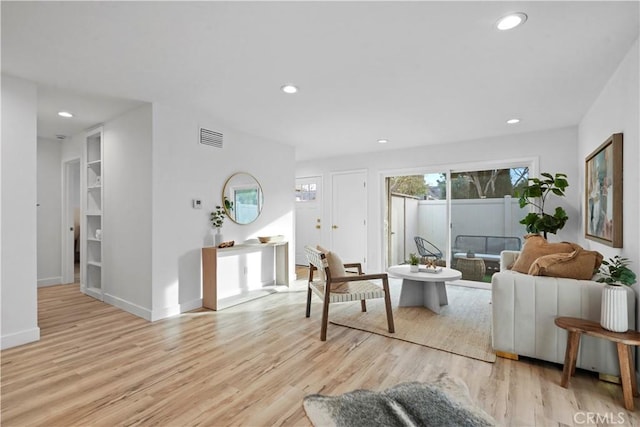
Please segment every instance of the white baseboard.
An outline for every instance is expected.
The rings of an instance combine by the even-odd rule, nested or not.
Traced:
[[[151,310],[125,300],[106,293],[102,295],[102,301],[121,309],[127,312],[152,322],[181,314],[183,312],[190,311],[202,307],[202,299],[198,299],[178,305],[157,310]],[[88,294],[89,289],[85,288],[81,288],[82,291]]]
[[[98,288],[88,288],[84,286],[81,285],[80,290],[83,293],[97,299],[101,301],[103,301],[103,297],[102,290]]]
[[[180,314],[180,309],[181,309],[180,305],[176,305],[167,307],[160,309],[151,311],[151,320],[152,322],[166,318],[178,315]]]
[[[198,298],[198,299],[184,303],[180,304],[180,312],[182,313],[190,311],[195,310],[202,307],[202,298]]]
[[[33,328],[18,332],[8,334],[0,336],[0,348],[2,350],[33,342],[40,340],[40,329],[37,327]]]
[[[152,311],[143,307],[125,300],[106,293],[103,293],[103,301],[114,306],[119,308],[127,312],[142,318],[149,321],[152,321]]]
[[[55,277],[40,279],[37,280],[37,286],[38,288],[62,284],[62,276],[57,276],[59,277]]]

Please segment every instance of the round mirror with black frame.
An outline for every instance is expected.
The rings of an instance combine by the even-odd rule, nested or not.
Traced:
[[[260,214],[263,206],[263,191],[257,179],[248,173],[240,172],[234,174],[226,180],[223,190],[223,206],[228,217],[237,224],[248,224],[254,222]]]

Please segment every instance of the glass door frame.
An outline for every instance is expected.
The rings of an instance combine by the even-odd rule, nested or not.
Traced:
[[[520,158],[493,160],[454,164],[447,167],[437,166],[427,166],[416,168],[397,169],[380,171],[381,191],[381,224],[380,224],[382,248],[380,252],[381,264],[385,270],[389,267],[390,251],[390,209],[391,197],[388,186],[388,178],[398,176],[404,176],[434,174],[444,174],[446,178],[446,223],[447,231],[446,246],[444,250],[447,268],[450,266],[452,251],[452,217],[451,212],[452,208],[451,189],[451,174],[456,173],[473,171],[519,167],[529,167],[529,177],[539,176],[539,157],[525,157]]]

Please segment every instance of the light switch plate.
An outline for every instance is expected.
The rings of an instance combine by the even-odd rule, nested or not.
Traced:
[[[199,199],[193,199],[192,202],[192,207],[195,209],[201,209],[202,207],[202,201]]]

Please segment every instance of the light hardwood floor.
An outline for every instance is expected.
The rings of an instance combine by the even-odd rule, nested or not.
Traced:
[[[319,341],[320,302],[315,300],[310,320],[304,317],[306,294],[302,292],[278,293],[218,312],[198,311],[151,323],[81,294],[77,284],[39,288],[39,320],[41,341],[3,351],[1,369],[1,426],[159,425],[164,426],[218,425],[310,425],[302,407],[303,396],[313,393],[336,394],[359,388],[383,389],[405,381],[427,381],[445,370],[464,379],[477,403],[503,424],[517,426],[586,425],[587,411],[632,425],[640,424],[640,417],[622,408],[622,394],[619,386],[599,381],[593,374],[579,370],[568,389],[560,388],[561,366],[528,360],[514,361],[499,358],[494,365],[417,345],[329,324],[327,342]]]

